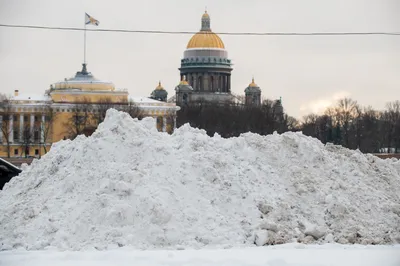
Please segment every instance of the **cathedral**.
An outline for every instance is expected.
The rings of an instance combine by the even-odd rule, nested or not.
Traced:
[[[201,18],[201,30],[191,37],[183,54],[179,70],[180,74],[180,82],[175,89],[175,95],[168,100],[168,102],[174,102],[179,106],[189,105],[196,102],[211,102],[224,103],[228,102],[250,106],[261,106],[262,101],[261,90],[259,86],[253,80],[244,90],[244,99],[233,94],[231,88],[231,74],[233,70],[231,60],[229,59],[228,52],[225,48],[224,43],[218,35],[212,31],[210,15],[206,11]],[[162,101],[167,101],[167,92],[160,84],[152,93],[150,98]],[[274,101],[275,109],[279,112],[284,112],[280,100]]]

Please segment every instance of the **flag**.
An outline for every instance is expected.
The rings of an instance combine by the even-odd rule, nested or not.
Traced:
[[[98,26],[99,25],[99,21],[95,19],[86,13],[85,14],[85,23],[86,25],[90,24]]]

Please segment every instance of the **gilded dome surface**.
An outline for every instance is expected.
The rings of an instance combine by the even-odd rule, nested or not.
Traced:
[[[212,48],[225,49],[224,43],[218,35],[212,32],[210,25],[210,17],[206,11],[202,16],[201,21],[201,30],[192,37],[189,42],[187,46],[187,49],[196,48]]]
[[[258,87],[254,80],[254,76],[252,79],[252,81],[249,85],[248,87]]]
[[[223,42],[220,37],[216,34],[210,31],[201,31],[197,33],[190,39],[190,40],[187,46],[187,49],[194,48],[217,48],[224,49],[225,47]]]
[[[159,81],[159,83],[157,87],[156,86],[156,90],[164,90],[164,88],[161,84],[161,81]]]

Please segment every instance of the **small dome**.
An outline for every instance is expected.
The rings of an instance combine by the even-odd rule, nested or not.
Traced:
[[[248,93],[260,93],[261,91],[260,87],[255,83],[254,78],[252,78],[252,81],[245,90],[246,95]]]
[[[206,10],[202,17],[202,19],[204,19],[208,18],[209,20],[210,17],[208,13],[207,12]]]
[[[248,87],[258,87],[258,86],[256,83],[255,85],[254,78],[253,76],[252,81],[249,85]]]
[[[164,88],[161,84],[161,81],[159,81],[159,83],[157,87],[156,86],[156,90],[164,90]]]
[[[183,76],[183,77],[180,83],[178,84],[181,85],[189,85],[187,81],[186,80],[186,76]]]
[[[177,87],[174,89],[178,92],[185,91],[189,91],[189,92],[193,91],[193,89],[186,80],[186,76],[183,76],[182,80],[181,81]]]
[[[167,101],[168,92],[165,90],[161,84],[161,82],[159,82],[159,85],[155,88],[151,94],[150,98],[153,99],[160,101]]]

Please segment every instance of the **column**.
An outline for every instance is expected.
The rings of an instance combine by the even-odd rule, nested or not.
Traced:
[[[162,132],[166,132],[166,126],[167,120],[165,116],[163,116],[163,123]]]
[[[20,142],[23,142],[24,138],[24,116],[21,112],[20,114],[19,135]]]
[[[232,91],[231,90],[231,77],[232,76],[228,75],[228,92]]]
[[[46,125],[45,124],[45,116],[46,115],[42,114],[42,117],[40,125],[40,139],[41,137],[40,142],[43,143],[44,143],[45,140],[44,139],[45,135],[44,137],[45,131],[44,133]]]
[[[0,144],[4,143],[3,142],[3,133],[4,132],[0,131]],[[3,118],[1,114],[0,116],[0,127],[1,129],[3,125],[2,124],[2,119],[3,121],[2,117]]]
[[[203,90],[208,92],[209,90],[209,75],[208,73],[204,73],[203,82],[203,88],[204,88]]]
[[[176,128],[176,116],[175,114],[173,121],[173,130],[177,129]]]
[[[195,92],[196,90],[197,92],[197,74],[196,73],[192,73],[193,80],[193,84],[191,84],[191,85]]]
[[[33,132],[34,126],[34,114],[31,114],[30,117],[30,127],[31,141],[34,141],[34,130]]]
[[[14,118],[13,114],[10,114],[9,129],[9,142],[12,143],[13,143],[13,132],[14,134],[13,127],[13,116]]]

